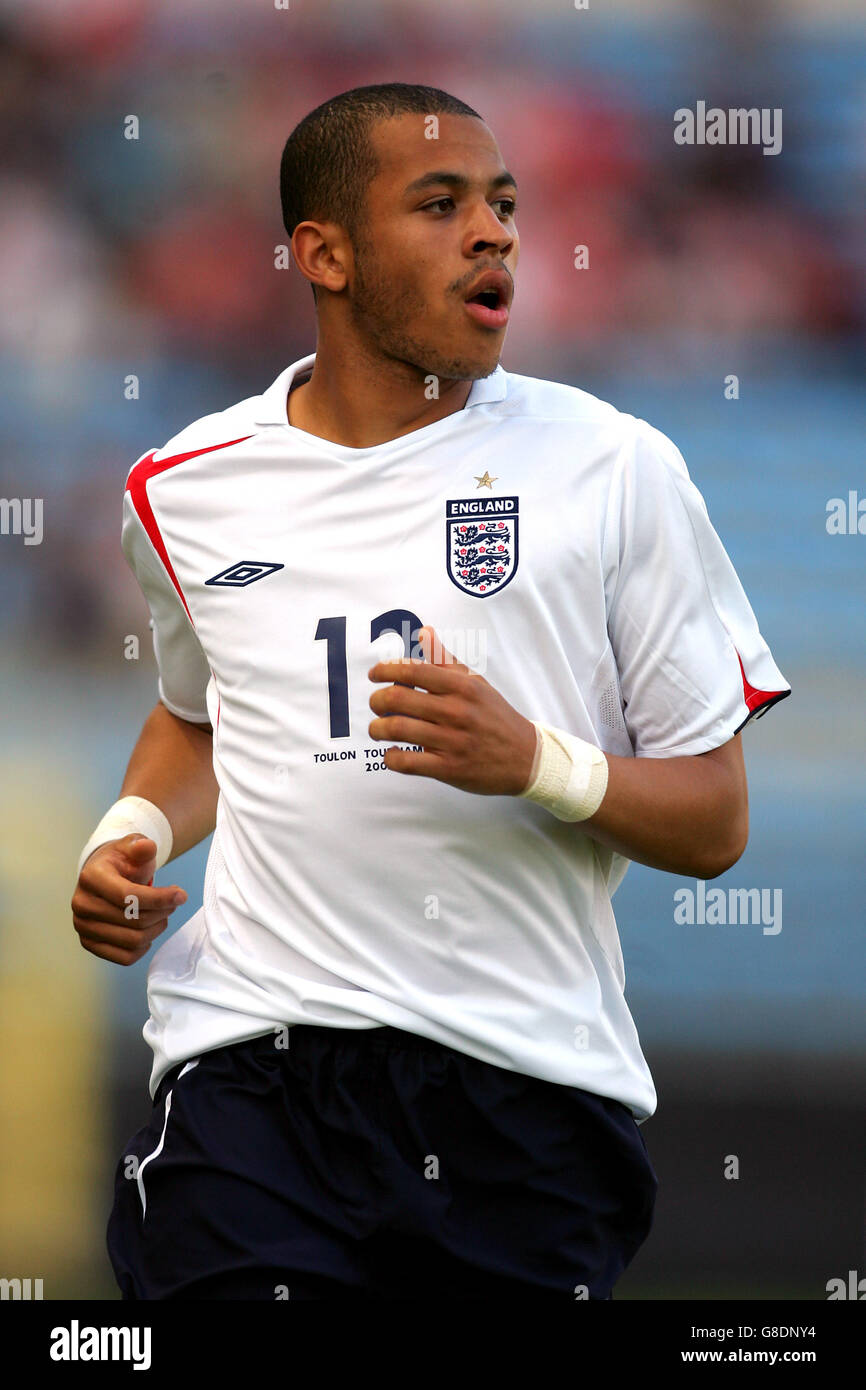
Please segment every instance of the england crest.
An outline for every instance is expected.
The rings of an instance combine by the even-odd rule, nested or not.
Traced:
[[[513,578],[518,566],[518,497],[491,497],[450,500],[446,502],[446,565],[449,578],[462,591],[472,596],[487,597],[502,590]]]

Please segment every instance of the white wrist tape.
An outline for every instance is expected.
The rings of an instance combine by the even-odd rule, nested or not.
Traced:
[[[79,876],[86,860],[94,850],[106,842],[121,838],[131,833],[138,832],[153,840],[157,846],[156,867],[160,867],[170,858],[173,842],[173,833],[168,819],[160,809],[146,799],[135,796],[126,796],[117,801],[104,816],[82,850],[78,863],[77,872]]]
[[[606,757],[600,748],[564,731],[532,720],[539,740],[528,786],[518,795],[545,807],[558,819],[570,822],[585,820],[596,812],[607,790],[609,768]]]

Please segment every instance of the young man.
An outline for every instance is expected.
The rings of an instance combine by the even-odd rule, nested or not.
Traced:
[[[119,1161],[108,1248],[124,1298],[533,1297],[604,1299],[649,1232],[657,1183],[638,1125],[655,1111],[656,1095],[623,994],[624,970],[610,899],[631,860],[705,880],[735,864],[748,840],[748,808],[740,729],[789,692],[677,448],[652,427],[575,388],[507,373],[499,366],[518,258],[515,182],[478,113],[438,89],[392,84],[348,91],[309,114],[286,142],[281,171],[283,213],[296,265],[313,286],[318,316],[317,351],[286,368],[263,394],[194,423],[130,470],[122,542],[151,609],[161,697],[135,747],[119,801],[84,848],[72,912],[84,947],[124,965],[143,956],[185,894],[152,883],[154,871],[214,830],[201,907],[157,952],[149,973],[152,1117]]]

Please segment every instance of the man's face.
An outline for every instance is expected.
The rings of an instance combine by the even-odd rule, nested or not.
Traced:
[[[496,369],[503,345],[520,244],[514,221],[516,186],[505,168],[493,135],[480,119],[444,114],[439,116],[438,139],[425,139],[425,117],[405,115],[378,122],[371,134],[381,168],[368,187],[364,216],[354,249],[354,272],[350,277],[348,304],[355,325],[381,353],[443,379],[479,379]],[[466,303],[482,274],[499,272],[493,291],[499,307]]]

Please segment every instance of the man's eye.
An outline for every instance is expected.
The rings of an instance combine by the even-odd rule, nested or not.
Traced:
[[[444,194],[443,197],[437,199],[423,206],[424,211],[439,208],[443,206],[450,207],[454,207],[454,201],[452,197]],[[495,205],[501,207],[504,205],[504,211],[502,215],[509,217],[514,215],[516,211],[516,201],[511,198],[497,199]]]

